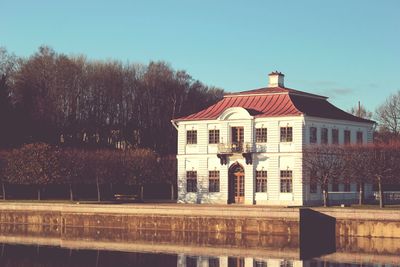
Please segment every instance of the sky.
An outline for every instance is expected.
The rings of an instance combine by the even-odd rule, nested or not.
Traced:
[[[83,54],[92,59],[115,59],[127,62],[146,64],[150,61],[166,61],[175,69],[186,70],[194,79],[233,92],[265,87],[268,82],[268,73],[277,70],[285,74],[285,87],[328,96],[330,102],[347,111],[359,101],[373,112],[388,96],[400,90],[400,0],[338,0],[332,1],[310,0],[246,0],[149,0],[137,1],[108,0],[68,0],[64,1],[50,0],[0,0],[0,45],[19,56],[27,57],[36,52],[41,45],[48,45],[58,52],[73,55]]]

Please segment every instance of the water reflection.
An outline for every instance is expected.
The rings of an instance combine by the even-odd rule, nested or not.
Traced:
[[[88,267],[92,266],[99,267],[126,267],[141,266],[145,267],[156,266],[177,267],[177,255],[159,254],[135,253],[110,251],[90,250],[85,250],[65,249],[53,247],[41,246],[31,246],[2,244],[2,253],[0,259],[0,266],[9,267]]]
[[[103,267],[114,266],[137,266],[146,267],[150,266],[203,267],[223,266],[228,267],[242,266],[249,267],[292,267],[365,266],[400,266],[400,239],[342,238],[328,237],[308,232],[313,237],[301,236],[274,236],[187,232],[109,229],[97,228],[67,228],[61,229],[51,226],[12,224],[0,224],[0,239],[1,249],[0,266],[40,267],[87,266]]]
[[[357,263],[350,261],[332,261],[319,258],[310,260],[298,260],[281,258],[247,257],[217,256],[195,255],[189,255],[180,253],[172,254],[126,252],[99,250],[81,250],[42,246],[7,244],[2,243],[1,247],[0,266],[5,267],[86,267],[94,266],[95,267],[136,267],[154,267],[158,266],[167,267],[250,267],[339,267],[359,267],[372,266],[377,267],[382,266],[400,266],[395,263]]]

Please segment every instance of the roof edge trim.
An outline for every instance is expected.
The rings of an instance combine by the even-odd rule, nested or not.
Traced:
[[[329,98],[330,97],[316,95],[308,93],[303,93],[305,94],[294,92],[280,92],[278,93],[255,93],[243,94],[239,93],[235,94],[228,94],[223,96],[223,98],[239,97],[254,96],[258,96],[277,95],[294,95],[304,97],[314,98],[317,99],[321,99],[325,100]]]

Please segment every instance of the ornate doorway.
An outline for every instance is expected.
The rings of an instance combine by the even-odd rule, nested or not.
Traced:
[[[228,194],[228,203],[232,203],[243,204],[244,202],[244,178],[245,178],[243,166],[236,162],[229,169],[229,173]]]

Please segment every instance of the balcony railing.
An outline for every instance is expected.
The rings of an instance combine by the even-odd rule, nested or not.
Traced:
[[[258,152],[255,145],[249,142],[237,143],[238,142],[233,142],[231,143],[222,143],[218,144],[218,153],[223,154],[246,153]]]

